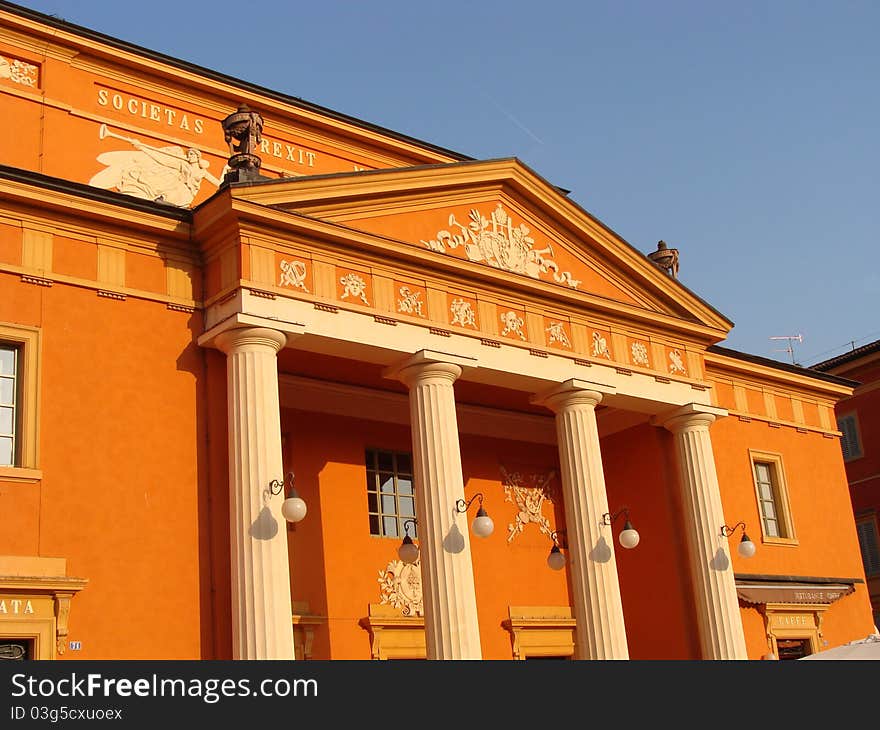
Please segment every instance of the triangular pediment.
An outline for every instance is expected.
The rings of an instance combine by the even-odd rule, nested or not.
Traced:
[[[733,324],[559,191],[515,159],[493,161],[459,163],[275,181],[232,189],[235,198],[317,219],[409,245],[429,256],[445,257],[486,267],[494,275],[501,273],[519,286],[531,281],[630,310],[640,310],[690,322],[718,331],[720,340]]]

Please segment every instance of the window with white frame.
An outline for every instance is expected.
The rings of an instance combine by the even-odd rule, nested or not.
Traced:
[[[759,509],[763,537],[766,542],[793,543],[795,538],[781,455],[767,452],[750,451],[753,475]]]
[[[13,466],[17,464],[19,419],[18,408],[19,378],[19,348],[5,343],[0,343],[0,466]]]
[[[407,533],[413,538],[417,538],[416,523],[409,524],[405,534],[405,523],[409,520],[414,520],[416,515],[413,484],[412,457],[410,453],[367,448],[365,454],[370,535],[401,538]]]
[[[841,432],[841,444],[844,460],[849,461],[863,456],[859,433],[858,422],[855,414],[848,414],[840,416],[837,420],[837,424],[838,428]]]
[[[880,575],[880,540],[878,536],[877,517],[874,513],[857,518],[857,531],[864,568],[867,576]]]

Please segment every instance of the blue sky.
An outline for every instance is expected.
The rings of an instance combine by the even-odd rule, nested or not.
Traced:
[[[573,191],[570,197],[642,252],[651,252],[660,238],[681,251],[680,280],[736,324],[724,346],[790,362],[786,341],[770,337],[802,335],[793,345],[795,359],[806,366],[880,337],[878,243],[880,184],[880,42],[880,3],[839,1],[646,2],[478,2],[299,2],[272,0],[250,3],[154,0],[138,4],[113,0],[20,0],[21,5],[362,119],[477,158],[518,157],[550,182]]]

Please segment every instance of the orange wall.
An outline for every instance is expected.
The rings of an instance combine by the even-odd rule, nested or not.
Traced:
[[[749,535],[758,548],[751,559],[742,559],[734,549],[737,538],[729,538],[735,574],[793,575],[811,577],[857,579],[856,592],[835,602],[828,611],[823,625],[825,638],[831,646],[864,637],[872,630],[862,567],[848,493],[842,486],[846,481],[838,439],[811,432],[800,433],[790,428],[771,428],[766,423],[754,421],[747,423],[729,416],[712,425],[712,438],[725,518],[729,526],[744,520]],[[768,544],[763,541],[748,448],[782,454],[794,530],[798,546]],[[768,651],[763,631],[752,629],[746,636],[750,658],[759,658]],[[743,608],[745,626],[758,626],[747,615],[757,609]]]
[[[0,483],[0,553],[67,558],[68,575],[90,579],[88,586],[72,601],[70,639],[82,642],[82,652],[67,652],[65,658],[198,658],[202,652],[201,604],[209,598],[201,574],[200,488],[202,484],[199,382],[202,356],[193,339],[202,326],[200,316],[167,310],[163,305],[132,298],[120,301],[98,297],[93,290],[58,285],[48,288],[22,283],[18,277],[0,273],[0,321],[40,327],[42,335],[40,426],[40,466],[44,476],[39,484]]]
[[[329,616],[327,628],[315,631],[315,658],[369,659],[369,635],[357,622],[368,615],[368,604],[380,602],[379,574],[391,560],[396,560],[400,539],[370,536],[368,523],[364,450],[369,447],[411,452],[410,427],[297,411],[284,411],[282,421],[287,440],[288,463],[293,465],[298,490],[310,507],[306,519],[289,531],[293,600],[308,600],[312,612]],[[466,435],[461,438],[466,497],[482,492],[485,508],[495,523],[495,532],[485,540],[470,536],[483,655],[486,659],[508,659],[512,657],[511,635],[501,627],[511,605],[570,606],[569,590],[564,571],[552,572],[545,563],[552,542],[532,523],[509,544],[507,526],[513,522],[517,511],[513,503],[505,502],[499,466],[556,470],[556,448]],[[562,508],[548,503],[543,509],[553,526],[562,518]],[[477,508],[473,505],[461,522],[469,527]]]
[[[677,476],[671,434],[653,426],[641,425],[602,439],[601,445],[610,512],[628,507],[633,525],[640,535],[640,543],[629,551],[619,546],[618,536],[623,527],[623,516],[612,527],[630,656],[634,659],[700,659],[700,648],[685,538],[677,489]]]

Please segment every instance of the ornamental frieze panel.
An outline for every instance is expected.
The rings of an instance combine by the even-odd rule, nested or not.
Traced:
[[[570,271],[562,269],[556,259],[556,250],[549,241],[536,239],[530,227],[520,220],[515,220],[499,202],[493,210],[471,208],[465,220],[459,221],[455,213],[450,213],[447,222],[448,229],[441,229],[432,234],[432,238],[419,240],[428,248],[438,253],[461,252],[469,261],[481,263],[506,271],[560,284],[576,289],[582,284]]]
[[[648,343],[644,341],[632,339],[628,341],[630,362],[634,366],[645,368],[650,368],[650,363]]]
[[[370,276],[363,272],[348,270],[337,267],[336,271],[337,277],[337,298],[341,301],[346,301],[350,303],[371,306],[372,296]]]
[[[33,88],[37,88],[39,84],[39,68],[35,65],[14,57],[6,55],[0,55],[0,80],[5,80],[24,87]]]
[[[535,525],[539,532],[548,536],[553,532],[548,515],[543,512],[545,503],[559,501],[559,493],[555,481],[556,471],[551,469],[540,470],[509,468],[501,465],[500,469],[506,502],[512,503],[518,509],[513,521],[509,523],[507,542],[510,543],[530,525]],[[547,512],[552,514],[552,507],[548,507]]]
[[[504,337],[524,342],[527,341],[525,315],[523,311],[510,309],[503,307],[499,307],[499,334]]]
[[[398,313],[423,318],[428,318],[427,292],[425,288],[409,283],[394,281],[394,295],[395,311]]]
[[[566,321],[556,318],[548,318],[544,317],[545,331],[545,336],[548,346],[562,349],[571,350],[573,347],[570,331],[570,324]]]
[[[448,294],[447,298],[449,314],[449,324],[475,330],[480,330],[478,314],[478,308],[476,299],[458,295]]]
[[[404,563],[399,560],[391,560],[384,569],[379,571],[378,582],[380,586],[380,604],[387,604],[401,611],[403,616],[422,616],[424,612],[420,560],[410,564]]]
[[[603,358],[608,360],[612,360],[611,345],[611,337],[610,332],[596,329],[592,329],[590,335],[590,350],[589,354],[594,358]]]

